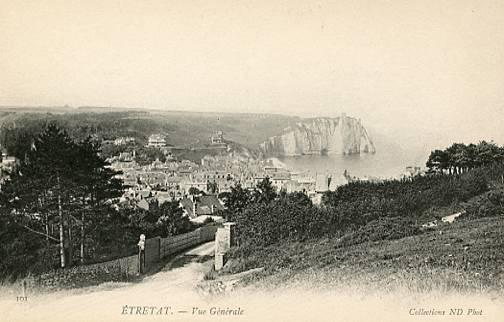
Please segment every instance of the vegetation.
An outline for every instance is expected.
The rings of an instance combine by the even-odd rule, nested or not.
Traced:
[[[180,207],[178,201],[167,201],[158,206],[157,204],[148,211],[145,211],[137,209],[128,208],[121,210],[124,212],[128,212],[131,223],[131,227],[135,233],[135,239],[142,233],[149,237],[156,236],[164,237],[185,233],[193,230],[197,227],[190,222],[188,217],[183,215],[183,211]]]
[[[497,189],[489,191],[468,201],[468,202],[464,204],[465,211],[461,219],[471,219],[485,217],[491,217],[500,215],[504,214],[504,188],[497,188]]]
[[[84,250],[86,242],[86,229],[100,221],[101,215],[107,206],[107,201],[122,194],[122,184],[114,177],[116,173],[105,167],[106,162],[97,156],[97,147],[90,140],[74,143],[65,132],[61,131],[54,125],[49,125],[33,144],[31,150],[25,153],[25,158],[10,176],[9,180],[2,190],[2,209],[11,224],[25,229],[27,233],[32,233],[44,238],[47,245],[43,249],[47,251],[53,242],[58,244],[61,267],[66,267],[72,263],[75,239],[79,239],[80,247],[80,259],[84,261]],[[79,238],[74,238],[78,234],[72,227],[77,227],[80,234]]]
[[[190,187],[188,191],[188,194],[191,195],[198,195],[202,193],[203,192],[198,189],[199,188],[194,187]]]
[[[149,236],[165,236],[186,232],[195,228],[183,214],[177,203],[166,203],[154,206],[151,211],[144,211],[132,205],[117,206],[118,197],[122,195],[124,189],[121,181],[116,178],[116,172],[107,167],[109,165],[100,154],[99,146],[89,138],[75,140],[65,131],[50,123],[35,139],[5,183],[0,192],[0,255],[3,259],[0,263],[0,277],[23,275],[30,272],[41,272],[58,266],[64,268],[81,263],[98,261],[129,254],[134,250],[138,236],[143,233]]]
[[[479,143],[466,145],[462,143],[456,143],[452,145],[444,150],[436,150],[432,151],[426,164],[432,173],[433,172],[454,174],[465,172],[471,169],[490,165],[497,162],[504,162],[504,147],[500,147],[491,142],[482,141]]]
[[[255,149],[259,143],[272,136],[276,135],[291,123],[299,122],[300,118],[279,115],[236,114],[228,113],[205,113],[146,111],[119,109],[106,109],[110,112],[102,112],[107,108],[100,108],[98,112],[91,108],[67,109],[57,109],[45,108],[43,113],[37,112],[41,109],[8,109],[3,111],[0,107],[0,145],[8,150],[9,154],[21,158],[29,147],[33,139],[43,131],[48,124],[57,123],[61,127],[67,129],[70,136],[78,140],[82,140],[89,136],[100,139],[114,139],[120,137],[134,137],[140,147],[146,144],[148,136],[154,133],[162,133],[167,135],[167,142],[176,147],[197,147],[193,150],[189,149],[178,151],[181,159],[196,160],[213,151],[209,149],[200,150],[208,145],[211,136],[215,131],[220,130],[224,132],[226,138],[250,149]],[[103,153],[108,153],[108,149],[114,147],[110,146],[104,149]]]
[[[478,253],[495,275],[502,273],[495,265],[502,263],[502,254],[495,251],[502,245],[502,215],[504,211],[504,150],[493,143],[483,141],[477,144],[455,144],[444,150],[434,150],[426,163],[430,170],[427,175],[378,183],[353,182],[323,195],[321,206],[315,206],[305,194],[276,191],[267,177],[250,191],[238,185],[219,195],[226,203],[225,218],[236,222],[237,237],[240,247],[231,253],[234,263],[230,271],[266,265],[271,268],[268,272],[285,269],[301,270],[317,266],[347,267],[368,272],[377,263],[393,270],[403,269],[411,263],[426,263],[422,269],[445,269],[470,275],[476,265]],[[177,202],[154,204],[148,212],[131,205],[116,203],[124,187],[105,161],[106,154],[89,135],[98,133],[104,139],[130,135],[141,139],[136,143],[140,145],[149,131],[170,132],[179,129],[180,124],[159,122],[151,118],[139,123],[130,121],[131,114],[125,112],[116,124],[112,120],[118,113],[107,114],[99,121],[93,113],[82,113],[74,120],[65,115],[50,115],[42,119],[27,115],[21,117],[26,126],[17,126],[18,117],[3,123],[0,138],[2,145],[19,158],[19,162],[0,192],[0,277],[23,275],[30,272],[40,272],[57,266],[64,267],[101,260],[130,253],[140,233],[164,237],[189,231],[195,228],[183,214]],[[459,223],[448,228],[423,229],[422,224],[456,209],[465,211]],[[446,257],[440,244],[448,241],[459,251],[462,246],[467,256]],[[159,157],[158,153],[138,147],[139,158]],[[56,118],[59,124],[71,124],[71,132],[65,132],[51,122]],[[487,244],[475,239],[475,234],[482,232],[490,236]],[[428,246],[440,254],[441,260],[428,255]],[[451,239],[436,236],[436,232],[447,232]],[[117,148],[131,151],[133,145]],[[401,253],[399,239],[406,244]],[[379,247],[389,248],[393,251],[381,252]],[[474,224],[479,231],[471,232],[470,227]],[[191,189],[190,194],[199,194],[198,189]],[[458,229],[467,237],[457,237]],[[202,137],[212,128],[207,126]]]
[[[440,225],[421,234],[398,239],[366,240],[350,245],[343,245],[340,239],[327,237],[300,242],[294,241],[271,245],[260,249],[253,249],[240,247],[232,249],[230,255],[231,259],[223,273],[235,273],[258,267],[265,267],[264,271],[243,281],[244,284],[254,283],[254,288],[261,287],[273,289],[284,286],[288,283],[299,283],[303,286],[343,290],[348,289],[369,292],[403,291],[409,294],[413,292],[453,292],[464,293],[473,292],[504,295],[504,258],[502,251],[504,244],[504,215]]]
[[[267,180],[263,181],[259,187],[251,191],[236,187],[225,197],[229,219],[237,222],[237,239],[240,246],[230,251],[231,260],[223,272],[233,273],[257,267],[266,267],[266,275],[276,275],[270,280],[283,281],[282,274],[289,279],[304,274],[310,275],[318,268],[329,269],[329,274],[322,273],[323,278],[346,280],[356,272],[361,272],[365,283],[384,280],[391,285],[400,286],[423,291],[433,287],[432,282],[445,289],[467,290],[484,289],[502,289],[503,284],[494,278],[504,276],[501,265],[504,261],[501,250],[504,245],[502,237],[504,206],[504,164],[501,158],[502,149],[490,143],[482,142],[475,146],[476,157],[467,163],[460,163],[452,151],[463,151],[461,144],[447,150],[448,164],[434,168],[432,154],[428,163],[433,171],[426,175],[400,180],[394,180],[378,183],[354,182],[327,193],[323,197],[321,207],[315,207],[305,195],[296,193],[275,192]],[[447,214],[453,214],[455,210],[464,212],[456,224],[441,224],[433,228],[426,228],[421,225]],[[396,281],[390,281],[391,276],[397,276],[397,272],[402,272]],[[437,272],[439,278],[432,279],[431,272]],[[478,239],[480,234],[485,236],[486,240]]]
[[[267,178],[252,191],[245,190],[239,186],[233,188],[226,198],[227,218],[237,222],[238,238],[243,247],[262,247],[285,240],[305,240],[327,236],[341,236],[347,233],[359,234],[367,238],[384,239],[398,238],[419,233],[418,227],[424,222],[433,219],[428,217],[433,208],[445,207],[464,202],[487,191],[491,182],[499,177],[498,173],[504,173],[504,166],[497,168],[480,168],[458,175],[439,175],[419,176],[409,180],[396,180],[379,183],[355,182],[340,187],[335,191],[328,192],[323,196],[322,207],[315,207],[307,196],[302,193],[276,193]]]

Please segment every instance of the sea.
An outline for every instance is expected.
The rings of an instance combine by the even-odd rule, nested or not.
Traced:
[[[373,154],[335,155],[307,155],[288,157],[278,157],[279,164],[292,171],[301,173],[312,176],[319,174],[343,174],[345,170],[353,177],[364,178],[368,178],[391,179],[398,178],[406,171],[406,167],[410,166],[425,169],[425,164],[429,155],[430,151],[426,149],[416,148],[404,148],[397,146],[383,146]]]

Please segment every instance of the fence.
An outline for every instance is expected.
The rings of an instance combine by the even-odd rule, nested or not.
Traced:
[[[30,278],[26,280],[29,287],[34,287],[47,289],[68,288],[93,285],[108,281],[127,281],[139,274],[139,259],[138,254],[104,262],[87,265],[77,266],[66,269],[59,269],[36,276]],[[145,262],[144,266],[146,270],[150,269],[163,258],[189,248],[214,239],[217,228],[216,226],[205,226],[188,233],[164,238],[156,237],[145,240]]]
[[[217,227],[215,226],[205,226],[188,233],[164,238],[157,237],[145,240],[145,267],[148,271],[155,263],[168,256],[179,252],[183,250],[200,244],[209,241],[214,240]]]

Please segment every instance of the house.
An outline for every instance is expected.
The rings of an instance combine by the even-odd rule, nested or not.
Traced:
[[[331,176],[326,174],[318,174],[316,175],[315,186],[315,191],[321,193],[328,191],[331,184]]]
[[[329,190],[334,191],[340,186],[348,184],[348,181],[344,174],[333,174],[335,175],[331,175],[331,181],[329,185]]]
[[[175,198],[169,192],[165,191],[154,191],[154,195],[153,198],[155,198],[158,202],[159,205],[162,205],[163,203],[172,201]]]
[[[223,133],[222,131],[218,131],[214,133],[215,134],[211,136],[211,144],[214,145],[224,144],[225,143],[224,140]]]
[[[0,190],[2,185],[8,178],[9,176],[10,171],[11,172],[18,162],[18,161],[15,157],[9,156],[4,152],[2,152],[0,160]]]
[[[315,191],[321,193],[328,191],[334,191],[340,186],[344,185],[348,183],[348,179],[347,178],[344,174],[340,175],[324,174],[318,174],[316,175],[315,184]]]
[[[130,169],[125,171],[120,175],[118,175],[115,177],[122,179],[125,186],[133,187],[138,184],[138,179],[136,171]]]
[[[120,137],[115,139],[113,144],[117,146],[125,145],[136,142],[134,137]]]
[[[181,190],[181,188],[182,178],[175,176],[170,176],[166,178],[165,184],[168,190]]]
[[[195,218],[202,215],[211,215],[219,211],[224,210],[223,206],[215,195],[203,195],[201,196],[191,196],[184,198],[180,200],[181,207],[184,209],[184,213],[191,218]]]
[[[137,191],[137,198],[139,198],[141,200],[146,199],[152,197],[152,193],[151,190],[144,190],[146,189]]]
[[[2,152],[1,161],[1,165],[5,167],[11,167],[16,164],[17,160],[14,156],[8,156],[6,152]]]
[[[135,156],[133,152],[121,152],[118,157],[118,160],[122,162],[129,162],[133,161]]]
[[[148,142],[147,147],[151,147],[160,148],[166,147],[166,138],[164,135],[160,134],[153,134],[148,138]]]
[[[153,171],[149,172],[144,171],[144,172],[139,173],[139,177],[141,182],[150,186],[164,186],[166,181],[167,176],[165,173],[157,171]]]

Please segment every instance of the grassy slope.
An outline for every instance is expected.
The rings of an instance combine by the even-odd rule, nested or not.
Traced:
[[[247,259],[246,263],[232,263],[238,269],[264,266],[268,269],[262,274],[244,282],[272,288],[285,284],[295,284],[308,285],[312,287],[333,288],[337,286],[379,291],[390,291],[402,289],[413,292],[443,291],[503,293],[504,289],[504,216],[445,224],[423,234],[390,241],[369,242],[347,247],[339,247],[337,240],[324,239],[300,243],[286,243],[255,253]]]

